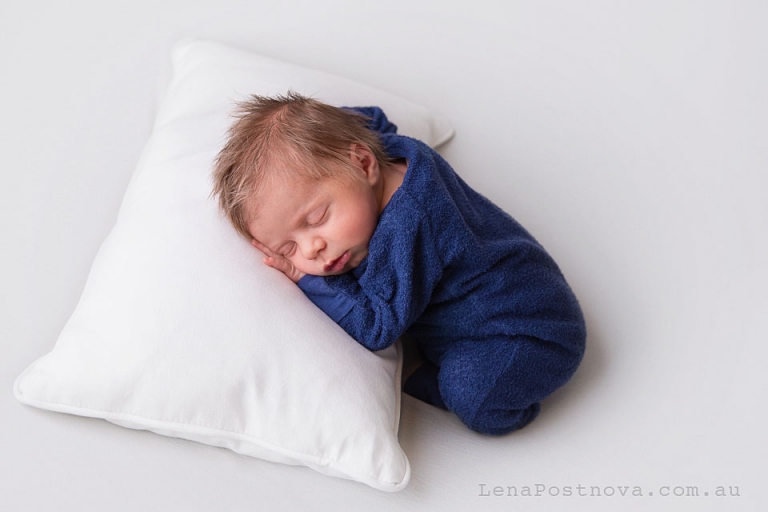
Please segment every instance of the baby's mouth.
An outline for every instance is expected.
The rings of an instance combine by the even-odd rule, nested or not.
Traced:
[[[350,258],[351,255],[349,251],[347,251],[340,256],[340,257],[325,265],[324,270],[326,272],[334,273],[342,270]]]

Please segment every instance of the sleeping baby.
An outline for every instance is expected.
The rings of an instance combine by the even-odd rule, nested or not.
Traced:
[[[579,365],[585,349],[586,330],[579,304],[555,262],[526,230],[510,216],[466,184],[437,152],[418,140],[401,135],[378,107],[339,108],[293,93],[277,97],[254,96],[238,105],[237,118],[216,161],[213,192],[234,227],[265,255],[264,262],[293,280],[308,298],[362,345],[373,351],[387,348],[402,336],[416,344],[424,362],[406,379],[402,390],[420,400],[453,411],[471,430],[498,436],[524,427],[538,415],[541,400],[566,383]]]

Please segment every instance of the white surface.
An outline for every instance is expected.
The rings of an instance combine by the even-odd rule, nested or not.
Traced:
[[[6,0],[0,6],[0,113],[2,278],[0,396],[0,498],[3,510],[469,510],[755,510],[766,507],[765,375],[768,271],[767,140],[766,5],[756,1],[541,2],[537,1],[446,3],[396,0],[372,3],[346,1],[310,2],[124,2],[34,3]],[[77,302],[95,253],[112,225],[129,176],[150,131],[159,78],[167,74],[167,53],[173,41],[190,35],[217,39],[369,83],[406,97],[450,118],[458,135],[441,150],[461,175],[526,225],[558,261],[580,299],[589,323],[588,352],[573,382],[544,403],[542,415],[524,431],[496,440],[467,432],[456,419],[405,396],[400,438],[414,471],[408,489],[392,495],[297,468],[253,460],[223,450],[116,427],[105,422],[39,411],[16,403],[12,394],[12,380],[33,360],[49,350]],[[562,490],[567,486],[640,486],[645,497],[480,497],[480,483],[503,487],[541,484]],[[662,486],[699,486],[700,497],[661,497]],[[719,485],[739,487],[741,497],[702,496]]]
[[[402,353],[395,345],[374,353],[359,344],[311,302],[290,279],[265,265],[250,243],[237,233],[211,196],[213,163],[226,138],[236,103],[254,95],[284,94],[290,90],[336,104],[380,105],[405,134],[437,147],[454,133],[450,122],[400,97],[333,75],[289,64],[223,44],[185,38],[171,49],[171,77],[150,136],[122,201],[116,223],[96,256],[81,299],[52,351],[37,360],[15,381],[14,394],[19,402],[48,410],[104,419],[119,425],[197,441],[270,461],[311,467],[322,473],[355,480],[385,491],[399,491],[408,485],[411,467],[398,442]]]

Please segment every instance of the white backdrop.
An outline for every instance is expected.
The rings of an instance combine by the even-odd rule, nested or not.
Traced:
[[[178,510],[533,510],[753,510],[766,507],[765,372],[768,307],[768,135],[767,4],[756,1],[548,1],[534,0],[446,2],[420,0],[354,1],[84,1],[72,2],[1,0],[0,11],[0,231],[0,301],[0,508],[13,511]],[[33,360],[50,350],[77,302],[93,258],[114,221],[123,191],[151,129],[154,107],[168,72],[167,53],[173,41],[188,36],[208,38],[349,77],[397,93],[452,119],[458,134],[441,151],[468,182],[520,220],[555,257],[580,299],[589,324],[588,353],[573,382],[545,402],[541,417],[526,430],[498,440],[468,433],[454,418],[405,396],[400,438],[414,470],[409,488],[392,495],[311,472],[250,459],[219,449],[123,429],[103,422],[40,411],[16,403],[11,382]],[[494,486],[543,486],[539,497],[482,496]],[[643,497],[619,497],[619,486],[642,489]],[[595,486],[616,496],[578,496]],[[673,496],[690,485],[700,496]],[[715,497],[718,485],[740,496]],[[575,496],[561,496],[570,485]]]

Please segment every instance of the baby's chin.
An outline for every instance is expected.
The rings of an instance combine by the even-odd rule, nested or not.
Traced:
[[[345,274],[349,272],[354,269],[350,269],[334,272],[324,273],[323,276],[326,277],[336,276]]]

